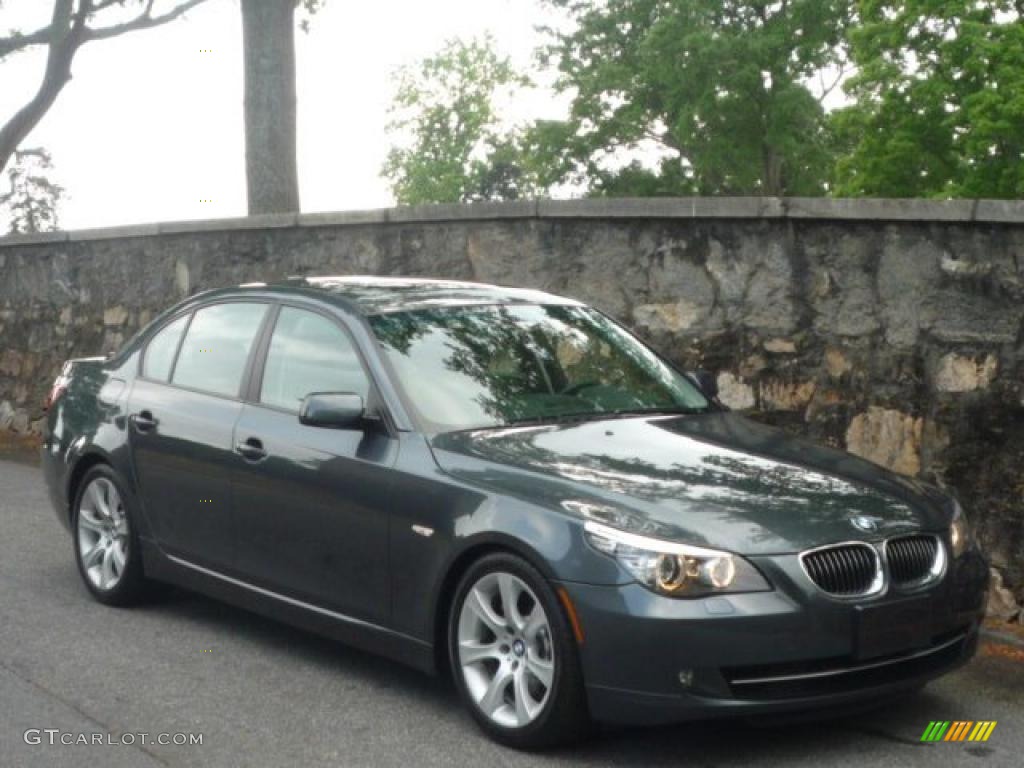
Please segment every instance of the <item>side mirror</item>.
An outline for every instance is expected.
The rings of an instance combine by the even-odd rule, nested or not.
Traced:
[[[362,397],[354,393],[311,393],[303,399],[299,414],[300,423],[311,426],[348,429],[357,428],[363,423],[365,416],[365,409]]]
[[[692,376],[696,381],[703,393],[711,400],[716,400],[719,394],[717,378],[713,373],[705,370],[694,371]]]

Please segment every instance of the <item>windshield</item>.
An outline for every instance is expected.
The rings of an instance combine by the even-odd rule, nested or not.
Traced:
[[[634,413],[687,412],[707,409],[709,403],[694,385],[612,321],[590,308],[571,306],[507,305],[439,308],[383,314],[369,318],[372,329],[391,364],[408,401],[426,432],[439,432],[576,418],[594,418]]]

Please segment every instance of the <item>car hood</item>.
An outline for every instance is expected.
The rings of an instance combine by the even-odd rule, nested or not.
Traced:
[[[828,449],[731,413],[716,412],[689,416],[634,417],[561,424],[524,426],[449,433],[432,437],[431,444],[440,467],[451,475],[479,487],[598,520],[632,532],[747,554],[789,553],[837,541],[878,539],[911,530],[941,530],[950,522],[949,499],[938,489],[895,474],[845,452]]]

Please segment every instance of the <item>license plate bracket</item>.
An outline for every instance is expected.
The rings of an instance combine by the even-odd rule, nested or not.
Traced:
[[[917,597],[878,605],[856,606],[854,620],[854,646],[857,659],[867,659],[916,650],[928,645],[931,639],[931,600],[927,597]]]

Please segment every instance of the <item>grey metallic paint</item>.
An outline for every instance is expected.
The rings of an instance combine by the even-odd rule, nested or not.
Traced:
[[[925,529],[947,538],[953,503],[938,489],[895,475],[848,454],[819,447],[723,410],[695,416],[631,418],[432,435],[417,432],[364,316],[415,302],[544,301],[543,294],[505,290],[493,293],[434,285],[402,296],[380,289],[296,284],[239,288],[203,293],[166,312],[110,360],[86,359],[69,363],[70,387],[49,414],[43,449],[43,472],[59,519],[67,527],[74,483],[91,461],[106,461],[122,478],[139,523],[146,574],[198,590],[429,670],[435,668],[437,640],[453,578],[469,556],[494,548],[517,552],[570,594],[587,637],[580,648],[592,713],[603,720],[667,720],[718,713],[776,711],[877,696],[884,688],[811,701],[755,702],[733,698],[718,671],[720,667],[851,655],[855,606],[826,597],[810,584],[796,560],[800,549],[853,538],[877,546],[892,534]],[[260,369],[270,325],[259,336],[238,398],[218,397],[146,380],[139,375],[143,346],[166,322],[197,307],[235,299],[310,308],[334,318],[353,338],[373,383],[367,414],[377,418],[355,431],[302,426],[295,415],[255,403],[253,372]],[[587,545],[581,529],[585,510],[614,508],[619,523],[637,532],[726,550],[747,556],[775,587],[772,591],[692,600],[663,598],[634,583],[618,563]],[[928,589],[935,635],[962,625],[971,635],[957,664],[970,658],[987,582],[985,559],[974,549],[950,564],[945,579]],[[259,438],[267,457],[251,462],[232,448],[249,437]],[[848,523],[852,513],[879,517],[879,531],[864,533]],[[158,423],[140,431],[132,419],[145,409]],[[694,669],[694,687],[681,690],[678,670]],[[874,600],[883,604],[904,597],[889,589]]]

